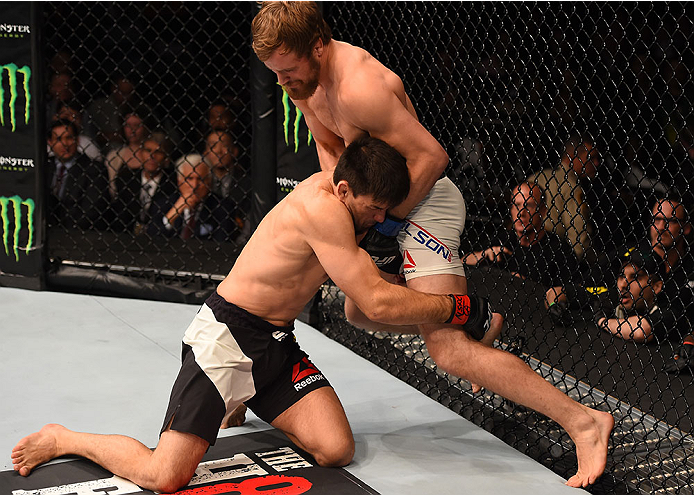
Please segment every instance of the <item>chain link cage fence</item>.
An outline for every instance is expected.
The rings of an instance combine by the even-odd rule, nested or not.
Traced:
[[[571,3],[323,2],[323,10],[336,38],[363,47],[401,77],[423,124],[447,150],[451,161],[447,172],[467,200],[467,221],[460,247],[471,291],[489,298],[494,310],[504,314],[505,325],[497,346],[519,356],[547,380],[583,404],[612,412],[616,420],[605,476],[590,490],[594,493],[694,493],[694,448],[691,413],[694,395],[691,371],[682,368],[691,322],[693,265],[690,247],[694,173],[693,64],[691,7],[684,3]],[[49,223],[49,256],[54,264],[82,266],[157,281],[165,278],[199,291],[225,274],[248,236],[250,121],[248,70],[251,3],[49,3],[44,4],[48,100],[47,123],[59,119],[47,133],[53,155],[68,147],[72,131],[82,153],[93,158],[84,164],[82,203],[67,207],[71,184],[59,185],[57,166],[46,181],[60,200]],[[569,476],[577,464],[570,439],[554,422],[489,392],[473,395],[468,383],[438,370],[420,336],[362,332],[346,323],[341,291],[326,283],[308,318],[323,332],[562,475]],[[141,170],[164,169],[155,191],[170,191],[161,204],[147,191]],[[515,189],[523,181],[533,186],[528,195]],[[658,252],[669,252],[666,262],[658,263]],[[63,121],[77,119],[76,131]]]
[[[163,281],[180,284],[195,293],[226,272],[251,232],[247,216],[250,206],[250,151],[251,135],[248,84],[250,6],[239,3],[122,2],[92,3],[53,2],[44,4],[44,51],[47,67],[47,132],[49,155],[47,185],[50,194],[48,234],[49,254],[56,267],[96,268],[95,282],[106,273],[126,275],[154,283]],[[63,174],[55,153],[76,157],[73,173]]]

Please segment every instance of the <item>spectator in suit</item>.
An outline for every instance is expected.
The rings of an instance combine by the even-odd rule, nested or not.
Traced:
[[[148,129],[145,123],[145,114],[143,110],[132,112],[126,115],[123,123],[122,130],[125,144],[117,148],[112,150],[107,154],[106,161],[107,170],[109,178],[109,192],[114,199],[117,195],[116,182],[116,178],[119,172],[124,165],[129,169],[137,170],[141,168],[142,164],[138,155],[142,146],[143,142],[149,133]]]
[[[503,232],[499,238],[488,248],[470,253],[462,258],[465,264],[475,266],[483,262],[490,262],[523,278],[528,278],[548,288],[568,282],[577,270],[578,262],[570,246],[554,233],[545,231],[544,224],[547,214],[547,210],[540,187],[536,184],[522,182],[512,190],[510,209],[511,228]]]
[[[250,197],[249,193],[251,189],[250,178],[243,170],[237,162],[239,150],[230,133],[222,131],[213,131],[206,138],[204,160],[209,166],[212,173],[211,178],[210,218],[213,229],[210,233],[215,233],[212,237],[223,242],[236,238],[240,235],[239,242],[244,242],[250,234],[250,224],[246,220],[246,214],[250,209]],[[234,223],[228,222],[228,218],[233,219]]]
[[[108,205],[106,198],[107,179],[103,166],[78,152],[78,130],[72,120],[60,119],[51,123],[49,131],[48,143],[53,155],[47,159],[47,178],[49,189],[48,208],[49,226],[62,226],[71,228],[90,229],[103,227],[103,215]]]
[[[132,232],[137,235],[146,232],[151,235],[167,234],[163,221],[164,216],[176,199],[178,192],[175,173],[170,166],[170,144],[164,135],[160,133],[154,133],[145,140],[139,154],[139,158],[143,165],[141,169],[122,168],[116,180],[118,194],[114,204],[115,215],[114,230],[124,230]]]
[[[192,237],[200,229],[201,215],[205,217],[208,207],[206,201],[209,195],[210,175],[209,166],[204,161],[202,156],[198,154],[190,154],[182,157],[176,162],[176,166],[178,185],[178,195],[162,219],[166,235],[180,235],[184,240]]]
[[[72,121],[78,131],[78,152],[89,157],[92,161],[102,161],[103,157],[99,148],[95,142],[83,132],[83,113],[79,104],[74,100],[57,102],[57,111],[50,121],[65,120]],[[48,155],[52,156],[52,151],[49,145],[48,150]]]

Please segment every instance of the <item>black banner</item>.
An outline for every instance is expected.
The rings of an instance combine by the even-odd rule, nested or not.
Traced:
[[[189,484],[175,493],[179,495],[249,495],[261,493],[265,495],[355,495],[362,494],[379,495],[376,491],[343,469],[319,467],[312,457],[292,444],[277,429],[268,431],[222,438],[208,451]],[[131,482],[116,476],[86,459],[36,468],[26,479],[13,471],[0,472],[0,493],[16,495],[54,495],[153,494],[148,490],[143,490]]]
[[[277,139],[277,201],[283,199],[300,182],[321,169],[320,168],[315,143],[300,110],[293,104],[285,91],[277,84],[277,113],[278,118]]]
[[[40,191],[42,163],[45,152],[45,141],[42,130],[40,67],[38,52],[38,16],[34,16],[32,2],[0,2],[0,233],[0,285],[40,289],[42,284],[43,202]]]

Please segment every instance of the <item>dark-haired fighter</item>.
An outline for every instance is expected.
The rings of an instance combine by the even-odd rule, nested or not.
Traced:
[[[384,271],[397,274],[402,263],[398,257],[402,250],[405,258],[404,273],[408,287],[422,292],[446,294],[467,292],[464,268],[458,257],[459,240],[465,223],[465,206],[461,193],[450,179],[441,176],[449,160],[445,151],[433,136],[421,125],[401,79],[363,49],[332,39],[331,31],[314,2],[264,2],[252,25],[253,49],[261,61],[276,74],[279,82],[303,114],[315,140],[322,170],[332,170],[346,146],[361,136],[368,135],[381,139],[395,148],[406,158],[411,180],[411,188],[408,197],[388,212],[396,218],[388,218],[368,234],[364,246]],[[567,483],[572,486],[587,486],[604,472],[609,437],[614,421],[610,414],[592,410],[576,403],[550,385],[517,358],[501,351],[484,348],[467,334],[445,324],[427,325],[405,329],[386,327],[370,318],[348,297],[344,308],[348,319],[358,326],[421,333],[432,357],[440,368],[545,414],[554,419],[566,429],[577,445],[578,471]],[[464,329],[472,334],[480,330],[469,323]],[[487,302],[475,297],[476,304],[484,308]],[[396,235],[400,244],[387,242]]]
[[[321,466],[342,466],[351,462],[355,443],[344,410],[329,383],[298,346],[292,333],[294,319],[329,276],[372,320],[395,324],[413,324],[451,321],[458,325],[487,317],[476,313],[466,296],[430,295],[386,283],[381,277],[370,256],[357,246],[356,237],[384,218],[386,209],[403,200],[409,191],[409,179],[405,160],[396,150],[376,138],[365,137],[356,141],[343,153],[333,173],[321,172],[307,179],[267,214],[245,247],[227,277],[203,305],[183,337],[183,364],[173,388],[158,447],[153,451],[131,437],[74,432],[58,425],[49,425],[20,441],[11,452],[15,470],[26,477],[36,465],[66,454],[80,455],[147,489],[171,493],[189,481],[208,446],[215,443],[220,426],[228,423],[236,408],[245,402],[257,415],[285,433],[295,444],[312,454]],[[501,329],[502,319],[496,318],[484,339],[492,341]]]

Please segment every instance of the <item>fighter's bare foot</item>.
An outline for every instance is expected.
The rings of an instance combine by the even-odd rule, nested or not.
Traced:
[[[59,448],[58,436],[67,429],[60,425],[54,424],[48,424],[39,431],[21,439],[12,450],[11,457],[14,468],[21,476],[28,476],[33,468],[39,465],[62,455]]]
[[[247,408],[244,404],[240,404],[232,413],[230,416],[221,426],[222,429],[239,426],[243,425],[245,421],[245,416]]]
[[[484,336],[481,341],[485,346],[492,347],[495,340],[498,339],[502,330],[504,319],[502,315],[498,313],[493,313],[492,318],[489,329]],[[472,391],[474,395],[475,394],[481,391],[482,387],[478,385],[471,382]]]
[[[576,453],[578,461],[578,472],[565,483],[573,487],[586,487],[596,481],[603,473],[606,466],[608,443],[611,432],[614,426],[614,417],[608,413],[589,409],[593,422],[593,426],[576,435],[573,439],[576,447]]]

